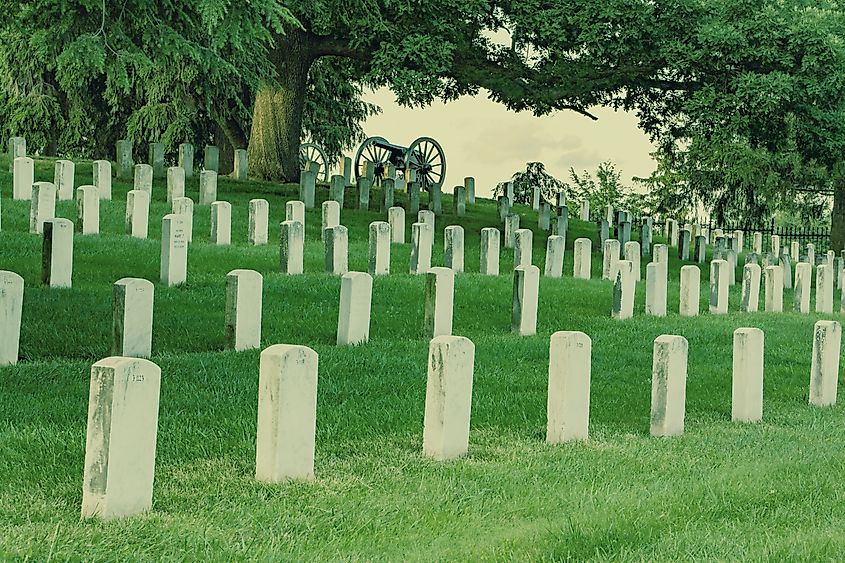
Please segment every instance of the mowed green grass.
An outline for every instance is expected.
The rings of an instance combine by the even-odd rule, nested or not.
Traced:
[[[437,224],[433,265],[442,265],[443,227],[460,222],[466,228],[466,272],[455,280],[454,333],[470,338],[476,346],[470,453],[461,460],[438,464],[421,456],[428,339],[422,328],[423,277],[407,275],[410,245],[392,246],[392,275],[374,280],[370,343],[356,347],[335,347],[340,279],[324,274],[319,209],[307,211],[305,276],[285,277],[278,273],[278,222],[284,218],[284,201],[296,198],[295,186],[220,181],[219,198],[233,203],[233,246],[218,248],[208,244],[210,207],[197,205],[187,285],[171,289],[158,285],[161,218],[168,211],[163,180],[155,180],[149,240],[134,240],[122,233],[127,183],[114,181],[114,201],[101,204],[101,236],[75,236],[73,289],[61,291],[40,286],[41,237],[28,234],[28,202],[12,202],[8,161],[0,159],[2,206],[0,268],[20,273],[26,281],[20,364],[0,369],[0,556],[5,559],[154,560],[492,560],[838,559],[845,549],[845,417],[840,406],[822,409],[807,406],[812,329],[819,315],[738,313],[739,285],[732,288],[729,316],[678,317],[678,261],[671,257],[668,317],[643,316],[644,283],[637,288],[636,318],[621,322],[610,319],[612,292],[610,282],[572,280],[572,246],[578,236],[597,237],[594,225],[571,220],[563,279],[541,279],[538,336],[523,338],[510,334],[512,255],[503,248],[500,277],[478,275],[479,229],[498,225],[494,203],[480,200],[459,221],[447,196]],[[127,275],[156,281],[153,359],[163,370],[153,511],[143,516],[115,522],[79,521],[90,364],[110,354],[112,282]],[[310,345],[320,355],[315,476],[314,482],[267,485],[253,480],[259,351],[224,352],[225,273],[236,268],[253,268],[264,274],[263,347],[279,343]],[[580,330],[593,338],[591,436],[588,442],[551,446],[544,443],[549,336],[557,330]],[[653,339],[662,334],[680,334],[690,340],[686,432],[681,438],[655,439],[648,434]],[[736,425],[730,421],[732,333],[737,327],[761,327],[766,333],[764,423]],[[385,214],[343,209],[342,222],[350,228],[350,269],[366,271],[367,225]],[[247,201],[260,196],[270,200],[271,245],[247,247]],[[535,228],[534,263],[543,268],[546,235],[536,230],[536,214],[520,206],[524,226]],[[77,185],[90,182],[91,163],[77,164]],[[76,220],[75,203],[59,202],[56,214]],[[52,180],[52,163],[38,163],[37,179]],[[706,309],[708,269],[702,270],[702,310]],[[600,277],[600,254],[593,254],[593,277]],[[197,199],[197,177],[188,182],[188,195]],[[785,291],[785,307],[791,310],[792,292]],[[346,203],[358,202],[353,189]]]

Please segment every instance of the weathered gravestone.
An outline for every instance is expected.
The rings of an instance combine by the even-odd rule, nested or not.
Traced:
[[[229,272],[226,278],[225,337],[226,349],[238,351],[260,348],[262,311],[263,277],[258,271],[245,269],[237,269]]]
[[[24,279],[15,272],[7,271],[0,271],[0,366],[16,364],[18,360],[24,286]]]
[[[650,432],[652,436],[661,437],[675,436],[683,434],[684,429],[688,343],[683,336],[663,335],[654,340],[652,383]]]
[[[151,354],[154,298],[154,286],[152,282],[144,279],[126,277],[119,280],[113,285],[113,295],[112,354],[116,356],[145,358],[149,358]]]
[[[490,275],[497,276],[499,273],[500,251],[500,233],[498,229],[490,227],[481,229],[480,268],[481,275]]]
[[[298,221],[288,220],[280,223],[280,269],[281,273],[291,275],[303,274],[304,248],[304,227],[302,223]]]
[[[474,359],[474,345],[468,338],[444,335],[431,339],[429,351],[428,374],[424,415],[423,454],[436,460],[445,460],[459,457],[467,453],[469,437]]]
[[[158,422],[158,415],[161,372],[158,366],[146,359],[114,356],[96,362],[91,368],[83,482],[82,518],[112,519],[131,516],[150,511],[152,504]]]
[[[369,228],[368,251],[368,271],[371,276],[389,274],[390,270],[391,230],[389,223],[382,221],[370,222]]]
[[[78,221],[77,222],[78,229],[83,235],[92,234],[99,234],[99,224],[100,218],[99,207],[100,199],[96,187],[92,185],[78,187],[76,200]]]
[[[199,205],[209,205],[217,200],[217,182],[218,176],[216,171],[210,170],[204,170],[200,173],[199,192]]]
[[[435,267],[429,269],[426,273],[424,319],[425,332],[433,337],[452,334],[454,291],[454,273],[450,268]]]
[[[809,393],[809,404],[822,407],[835,404],[837,397],[839,363],[841,344],[841,324],[835,321],[821,320],[815,323],[812,354]]]
[[[256,479],[263,482],[276,483],[292,480],[311,480],[314,476],[314,459],[316,424],[318,365],[318,355],[313,349],[303,346],[277,344],[264,349],[260,355],[257,432],[256,439]]]
[[[248,205],[248,242],[252,245],[264,245],[268,243],[269,239],[268,233],[269,227],[269,202],[264,199],[251,199]]]
[[[546,439],[548,443],[561,443],[576,440],[584,440],[588,439],[590,396],[591,361],[591,340],[587,335],[581,332],[560,331],[553,334],[550,340],[550,352],[547,406],[547,434]]]
[[[529,264],[519,266],[514,269],[512,311],[512,331],[520,336],[531,336],[536,334],[539,291],[539,268]]]
[[[325,241],[325,272],[335,275],[344,275],[348,270],[348,230],[346,226],[342,225],[338,225],[324,229]]]
[[[430,225],[423,223],[413,223],[411,233],[411,249],[409,270],[411,274],[426,274],[431,267],[431,259],[433,243],[433,231]]]
[[[679,315],[689,317],[698,316],[700,308],[700,279],[701,275],[700,270],[697,266],[690,265],[686,265],[681,267],[680,276],[680,294]]]
[[[210,239],[211,244],[220,245],[229,245],[231,242],[231,203],[224,201],[217,201],[211,204]]]
[[[451,269],[456,273],[462,273],[464,270],[464,230],[462,226],[456,225],[447,226],[444,232],[444,266]]]
[[[341,279],[341,287],[337,334],[337,346],[352,345],[367,343],[369,336],[371,309],[372,289],[373,279],[368,273],[358,272],[346,272]]]
[[[187,245],[186,220],[184,215],[178,214],[168,214],[162,218],[162,244],[160,268],[160,278],[162,283],[168,286],[175,286],[185,282],[187,273]]]
[[[179,167],[169,167],[167,170],[167,202],[172,203],[173,200],[180,197],[185,197],[185,187],[186,169]]]
[[[44,228],[42,250],[42,268],[41,279],[43,284],[55,288],[70,288],[72,284],[73,260],[73,241],[74,225],[70,220],[61,218],[54,218],[44,222]]]
[[[172,203],[171,210],[172,214],[178,214],[183,216],[185,221],[185,235],[188,243],[192,243],[193,217],[194,201],[187,197],[183,197],[181,198],[175,198]]]
[[[760,266],[755,263],[749,263],[744,265],[740,311],[745,312],[757,312],[759,307],[759,297],[762,271]]]
[[[574,255],[573,278],[591,280],[591,247],[592,241],[588,238],[577,238],[574,244]]]
[[[93,185],[97,188],[100,200],[112,200],[112,171],[111,162],[106,160],[95,160],[93,163],[92,174],[93,172]]]
[[[553,235],[548,237],[546,251],[544,276],[558,278],[562,277],[563,266],[565,251],[565,238],[562,236]]]

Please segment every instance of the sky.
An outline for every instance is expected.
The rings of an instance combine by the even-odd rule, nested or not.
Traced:
[[[405,108],[396,104],[393,94],[387,88],[365,93],[364,99],[380,106],[383,113],[369,118],[364,125],[366,136],[382,136],[392,143],[407,147],[418,137],[428,136],[437,139],[445,152],[447,169],[444,192],[461,183],[466,175],[476,178],[476,194],[487,197],[498,182],[509,179],[515,171],[524,170],[526,162],[539,161],[544,163],[548,172],[559,179],[567,179],[569,167],[594,172],[600,161],[611,160],[621,169],[623,180],[629,183],[632,176],[648,176],[655,166],[650,156],[653,148],[647,137],[638,129],[635,115],[604,108],[591,110],[600,120],[594,121],[574,112],[561,112],[537,118],[529,112],[514,113],[483,95],[467,96],[447,104],[437,101],[425,108]]]

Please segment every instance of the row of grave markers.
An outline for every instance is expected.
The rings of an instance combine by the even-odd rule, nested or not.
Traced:
[[[160,367],[146,359],[113,356],[94,363],[91,373],[83,484],[82,517],[108,519],[132,516],[152,509],[161,375]],[[260,353],[255,479],[270,483],[313,479],[316,442],[318,354],[306,346],[277,344]],[[442,462],[466,455],[469,445],[475,346],[465,337],[443,335],[430,340],[422,438],[422,455]],[[546,441],[551,444],[589,439],[591,359],[591,338],[582,332],[560,331],[550,336]],[[653,351],[650,435],[657,437],[682,436],[685,424],[688,342],[683,336],[663,335],[654,340]],[[740,328],[734,331],[732,377],[732,420],[736,422],[760,422],[763,414],[764,332],[756,328]],[[809,385],[809,404],[821,407],[836,404],[842,327],[836,321],[818,321],[814,328]]]

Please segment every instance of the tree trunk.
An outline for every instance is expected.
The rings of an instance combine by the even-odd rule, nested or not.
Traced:
[[[834,167],[834,171],[832,175],[833,179],[834,200],[831,216],[831,229],[830,233],[831,243],[831,249],[838,253],[845,248],[845,163],[841,162]]]
[[[257,178],[298,182],[300,173],[299,148],[308,74],[314,58],[311,42],[305,32],[290,29],[285,36],[277,38],[276,49],[270,52],[270,59],[277,71],[279,87],[262,86],[258,89],[254,106],[249,146],[249,174]]]

